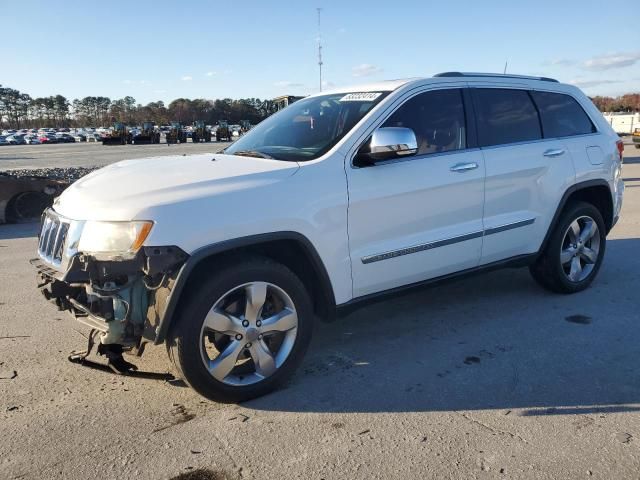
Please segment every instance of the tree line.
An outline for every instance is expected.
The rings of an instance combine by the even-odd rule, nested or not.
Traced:
[[[262,100],[257,98],[235,99],[228,98],[215,100],[178,98],[166,105],[161,101],[151,102],[146,105],[139,104],[131,95],[120,99],[98,96],[90,96],[70,101],[62,95],[33,98],[28,94],[0,85],[0,126],[7,128],[74,127],[90,126],[95,127],[111,125],[115,120],[131,125],[138,125],[145,121],[152,121],[158,124],[166,124],[176,120],[188,125],[196,120],[202,120],[212,125],[223,119],[235,124],[242,120],[248,120],[254,125],[276,111],[276,105],[270,100]],[[601,112],[640,112],[640,93],[631,93],[616,97],[598,96],[591,98]]]
[[[226,120],[233,124],[245,119],[256,124],[276,111],[276,105],[270,100],[262,100],[257,98],[235,99],[228,98],[215,100],[178,98],[166,105],[161,101],[151,102],[145,105],[138,103],[131,95],[120,99],[98,96],[90,96],[70,101],[62,95],[33,98],[28,94],[0,85],[0,126],[7,128],[75,127],[90,127],[109,126],[116,120],[131,125],[139,125],[145,121],[152,121],[159,125],[177,121],[188,124],[200,119],[212,125],[221,120]]]
[[[601,112],[640,112],[640,93],[632,93],[630,94],[625,94],[617,97],[599,96],[593,97],[592,100]]]

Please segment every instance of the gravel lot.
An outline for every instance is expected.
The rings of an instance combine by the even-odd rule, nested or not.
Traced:
[[[169,365],[163,348],[151,348],[136,362],[144,374],[122,377],[70,364],[66,358],[71,350],[84,348],[86,329],[40,298],[28,259],[34,255],[36,225],[0,225],[0,477],[10,479],[54,479],[119,478],[168,479],[191,473],[191,478],[265,479],[514,478],[558,479],[577,478],[640,478],[640,319],[638,296],[640,285],[640,151],[627,147],[624,171],[627,189],[622,219],[610,235],[604,265],[592,288],[574,296],[553,295],[538,288],[525,270],[500,271],[431,288],[360,310],[334,324],[320,325],[307,358],[287,389],[240,406],[212,404],[178,383],[165,380]],[[61,145],[45,150],[40,146],[0,150],[0,162],[31,167],[56,164],[88,166],[77,152],[93,151],[92,161],[109,163],[123,156],[209,150],[207,145],[124,147]]]

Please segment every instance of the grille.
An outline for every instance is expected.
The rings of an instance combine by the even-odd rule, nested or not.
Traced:
[[[39,239],[38,252],[42,258],[51,263],[58,264],[62,261],[66,239],[69,231],[69,223],[63,221],[52,211],[48,210],[45,215]]]

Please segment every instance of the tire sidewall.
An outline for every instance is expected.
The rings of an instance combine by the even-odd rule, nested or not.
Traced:
[[[174,361],[177,365],[184,380],[199,393],[213,400],[227,402],[237,402],[263,395],[283,384],[293,373],[302,360],[312,336],[314,319],[309,296],[301,281],[288,269],[282,265],[267,260],[242,264],[226,269],[204,283],[197,291],[193,292],[175,321],[168,344]],[[203,321],[208,312],[221,297],[231,290],[241,285],[259,281],[267,282],[276,285],[287,293],[293,302],[298,318],[297,336],[292,349],[287,359],[273,375],[257,383],[245,386],[233,386],[225,384],[211,376],[203,363],[200,351],[200,335]]]
[[[602,215],[597,208],[587,203],[581,202],[573,205],[562,216],[549,242],[546,261],[549,262],[554,275],[563,288],[568,291],[573,292],[581,291],[590,285],[598,273],[602,263],[606,248],[606,229]],[[583,280],[579,282],[574,282],[568,279],[560,261],[560,255],[565,233],[573,221],[582,216],[587,216],[591,218],[595,221],[598,228],[598,234],[600,237],[600,248],[597,260],[593,269],[589,275]]]

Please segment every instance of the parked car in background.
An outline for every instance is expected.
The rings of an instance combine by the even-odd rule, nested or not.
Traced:
[[[24,137],[26,145],[27,144],[39,144],[41,143],[37,135],[27,135]]]
[[[24,135],[16,134],[7,137],[6,139],[10,144],[15,145],[23,145],[25,144]]]
[[[47,133],[48,134],[43,134],[38,137],[41,143],[44,144],[48,144],[59,143],[57,136],[53,134]]]
[[[635,128],[635,129],[632,136],[632,140],[634,144],[637,149],[640,149],[640,128]]]
[[[87,140],[87,135],[84,133],[76,133],[72,134],[74,141],[79,142],[86,142]]]
[[[67,133],[57,133],[56,136],[58,138],[58,142],[61,143],[75,143],[75,138],[71,135]]]
[[[6,140],[6,136],[4,135],[0,135],[0,146],[7,146],[11,144]]]

